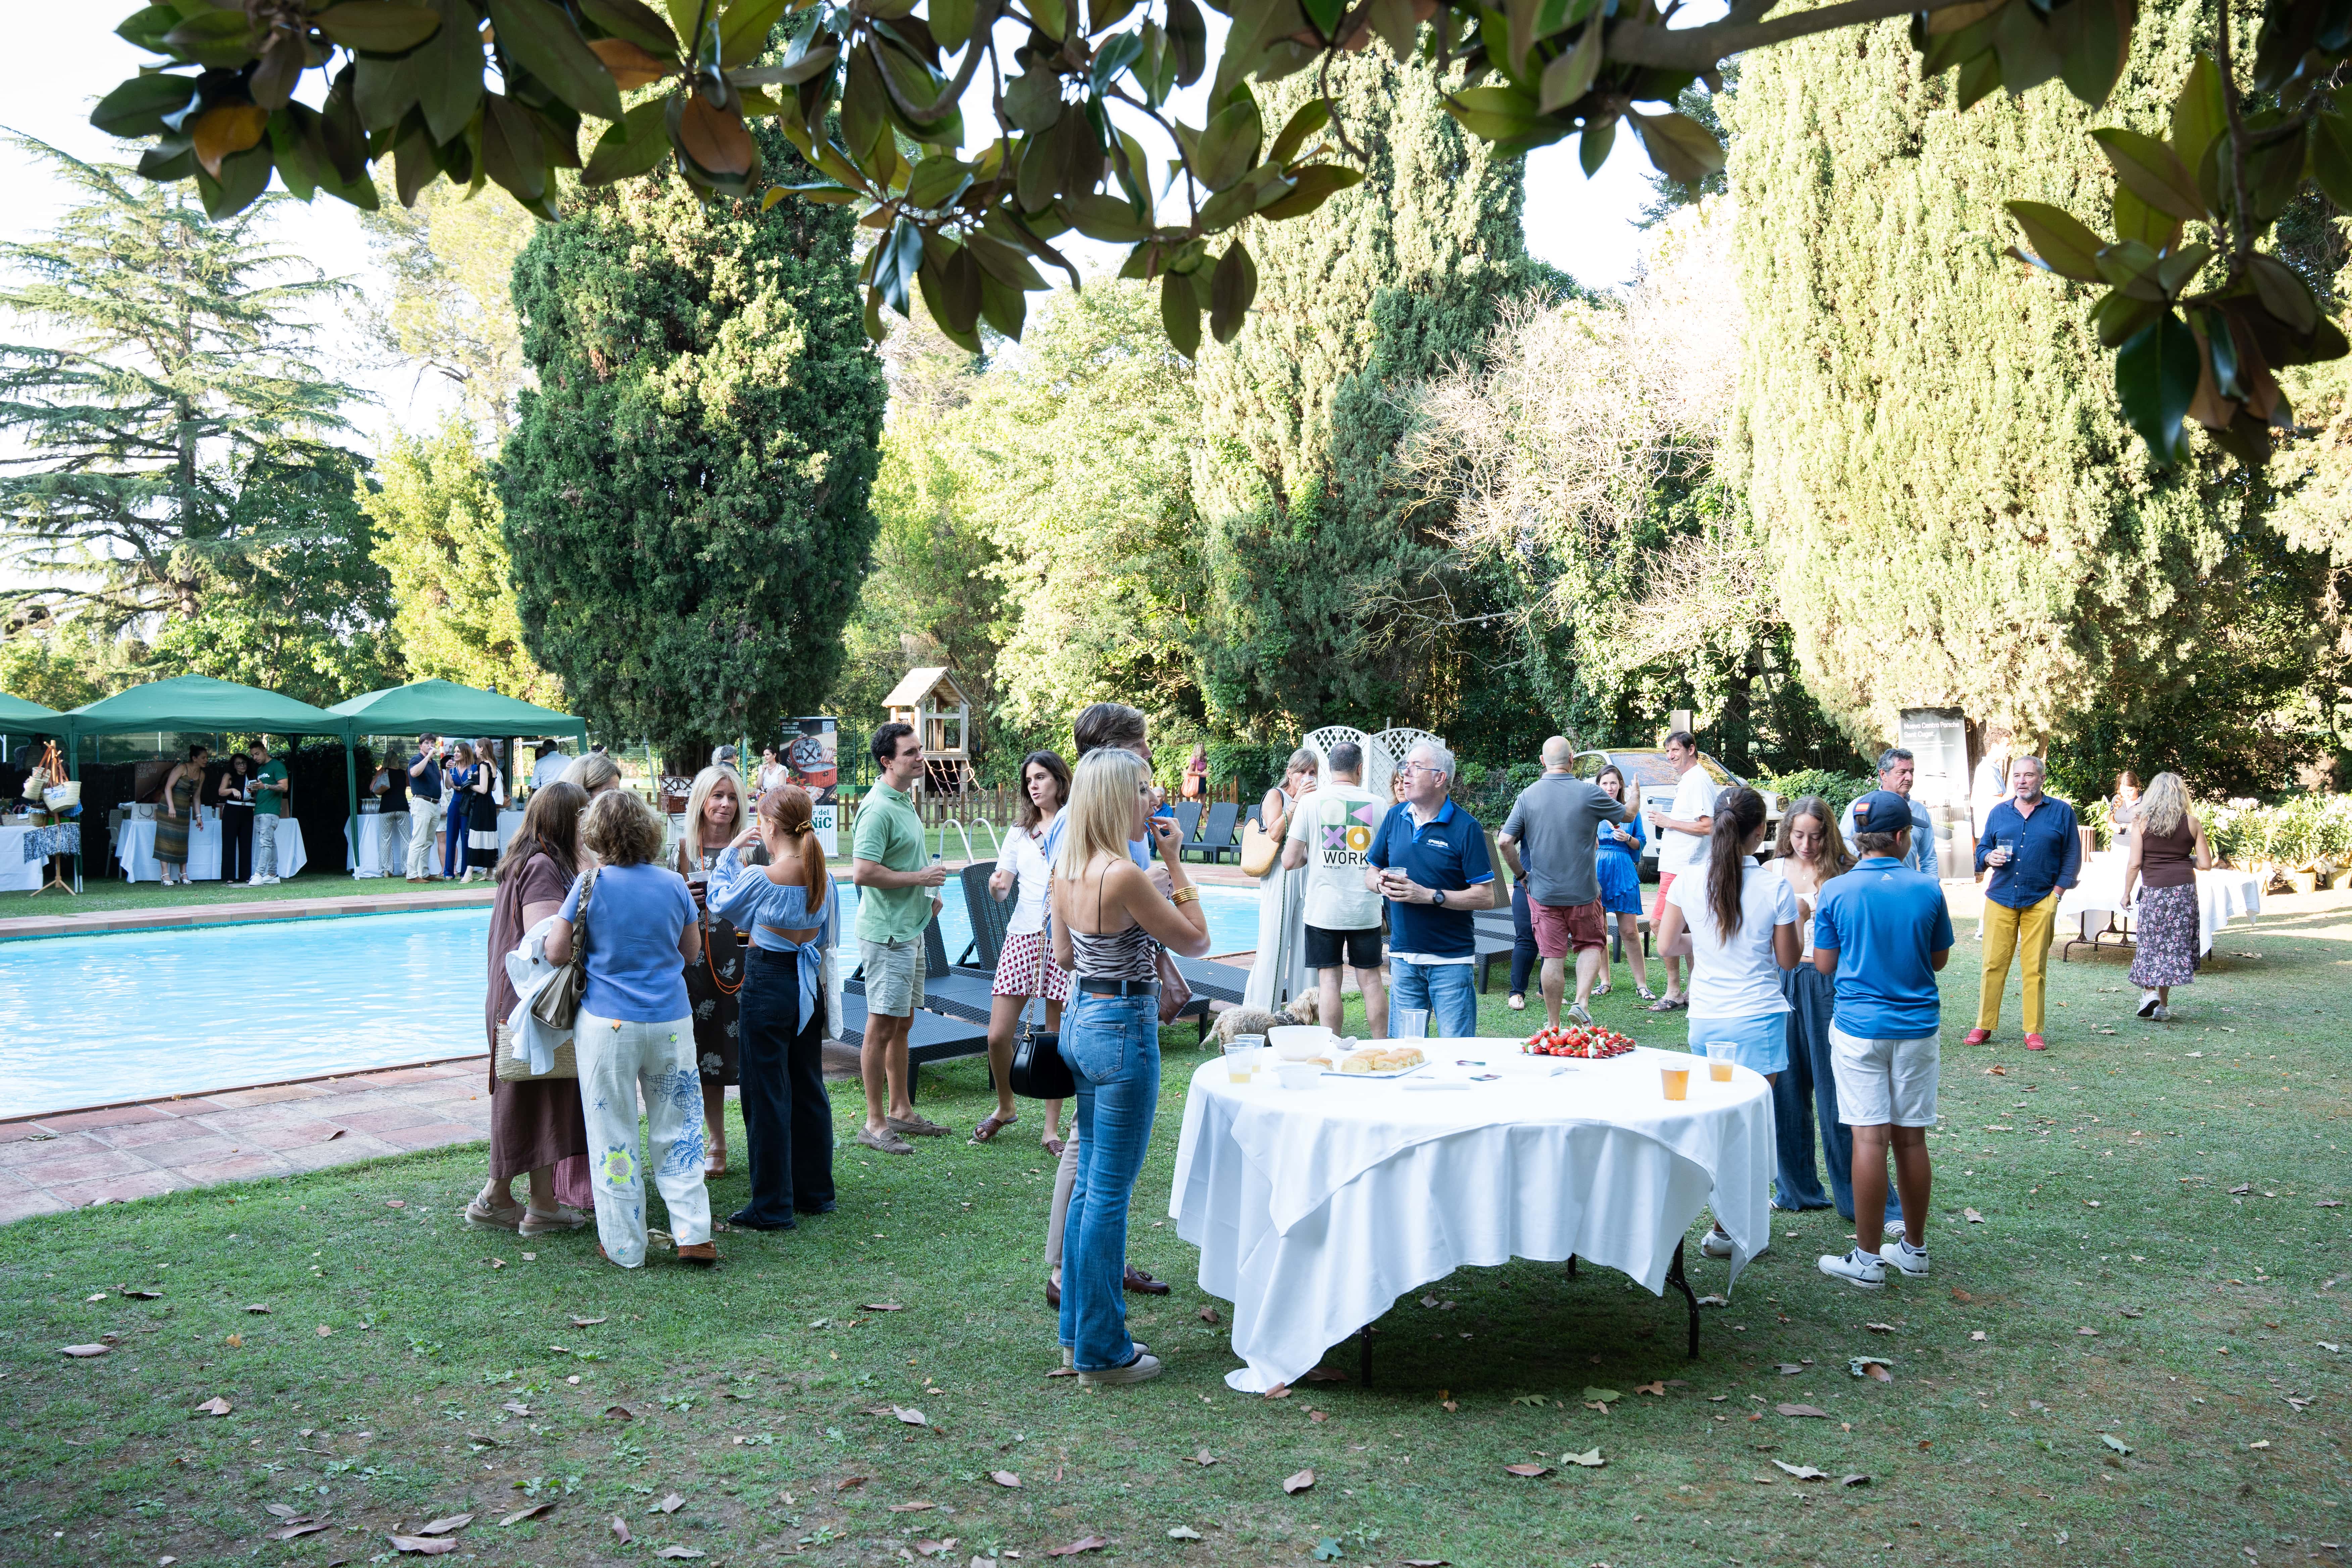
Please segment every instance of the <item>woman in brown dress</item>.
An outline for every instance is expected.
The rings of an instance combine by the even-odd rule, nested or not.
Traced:
[[[157,812],[153,855],[161,868],[161,882],[165,886],[188,883],[189,837],[192,826],[201,824],[201,790],[208,758],[208,748],[200,743],[191,743],[186,760],[172,768],[163,785],[161,809]]]
[[[586,1221],[583,1213],[558,1205],[553,1169],[562,1160],[585,1160],[588,1142],[576,1078],[528,1081],[501,1081],[493,1066],[488,1080],[492,1101],[488,1182],[465,1211],[469,1223],[518,1230],[524,1237],[577,1228]],[[498,867],[489,936],[486,1025],[495,1064],[497,1029],[518,1001],[504,960],[533,926],[559,910],[578,872],[577,825],[588,797],[577,785],[558,782],[533,794],[523,822]],[[514,1177],[529,1175],[529,1205],[515,1204],[510,1188]]]
[[[728,1174],[725,1110],[727,1087],[740,1083],[740,994],[745,974],[740,936],[730,921],[709,911],[708,879],[711,865],[746,825],[740,782],[732,769],[715,764],[702,769],[690,787],[686,816],[688,826],[677,847],[675,868],[684,877],[695,900],[703,930],[703,955],[686,968],[684,979],[689,997],[708,1136],[707,1179]]]

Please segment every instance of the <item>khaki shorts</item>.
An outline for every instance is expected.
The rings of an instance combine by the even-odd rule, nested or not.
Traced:
[[[860,938],[858,945],[869,1015],[907,1018],[924,1003],[925,953],[921,936],[893,942],[878,942]]]

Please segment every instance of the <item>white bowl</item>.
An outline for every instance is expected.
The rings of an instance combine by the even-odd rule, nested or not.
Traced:
[[[1286,1061],[1304,1061],[1318,1056],[1328,1056],[1332,1052],[1338,1038],[1334,1031],[1324,1026],[1275,1026],[1266,1031],[1266,1040],[1279,1059]]]
[[[1324,1069],[1309,1062],[1285,1061],[1277,1067],[1277,1075],[1282,1087],[1286,1089],[1303,1090],[1317,1088]]]

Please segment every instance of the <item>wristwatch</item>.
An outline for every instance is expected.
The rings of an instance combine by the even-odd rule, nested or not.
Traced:
[[[1438,907],[1444,907],[1446,902],[1446,893],[1444,889],[1440,889],[1433,890],[1432,900],[1433,904]]]

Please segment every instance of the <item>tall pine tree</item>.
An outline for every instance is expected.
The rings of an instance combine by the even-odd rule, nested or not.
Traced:
[[[849,210],[801,202],[703,201],[673,172],[577,194],[561,223],[542,227],[516,263],[513,292],[538,389],[523,392],[499,476],[524,638],[536,660],[562,679],[575,706],[609,731],[648,737],[679,770],[715,739],[767,732],[782,716],[810,710],[832,687],[842,662],[841,627],[854,607],[876,530],[867,498],[877,468],[887,390],[854,290]],[[798,167],[786,142],[761,131],[768,167]]]
[[[151,184],[127,168],[81,162],[36,141],[15,139],[16,151],[50,164],[78,196],[47,237],[0,246],[0,265],[16,276],[0,299],[24,332],[0,347],[0,510],[14,584],[1,598],[110,634],[135,622],[152,629],[164,666],[276,686],[295,695],[335,700],[385,675],[385,584],[352,494],[359,461],[335,443],[350,429],[340,410],[355,391],[323,374],[312,357],[308,313],[349,291],[266,241],[272,197],[219,223],[206,218],[189,186]]]
[[[1213,719],[1251,725],[1282,714],[1304,723],[1428,711],[1447,702],[1444,646],[1459,632],[1460,604],[1426,531],[1442,519],[1412,515],[1392,457],[1407,420],[1397,389],[1479,349],[1502,297],[1561,279],[1527,258],[1521,225],[1524,187],[1521,162],[1497,159],[1446,116],[1429,72],[1400,68],[1382,43],[1333,64],[1328,83],[1339,128],[1368,158],[1368,178],[1301,219],[1253,224],[1245,235],[1260,281],[1248,328],[1228,347],[1203,349],[1199,375],[1205,448],[1196,486],[1208,585],[1200,640],[1202,683]],[[1277,127],[1317,85],[1310,72],[1266,89],[1265,123]]]
[[[2254,783],[2220,753],[2294,696],[2307,649],[2290,630],[2318,589],[2315,561],[2280,549],[2262,517],[2266,492],[2211,457],[2156,472],[2115,405],[2112,363],[2087,319],[2096,290],[2026,270],[2002,253],[2015,236],[2003,199],[2039,199],[2089,216],[2102,212],[2113,179],[2086,131],[2113,123],[2158,134],[2193,51],[2210,40],[2210,5],[2141,10],[2124,77],[2107,108],[2093,112],[2053,88],[1954,112],[1950,76],[1922,81],[1900,22],[1754,53],[1728,110],[1750,326],[1734,443],[1808,684],[1857,736],[1890,735],[1901,706],[1948,704],[2054,737],[2146,736],[2120,758],[2143,772],[2196,751],[2200,788]],[[2086,772],[2114,768],[2095,744]]]

